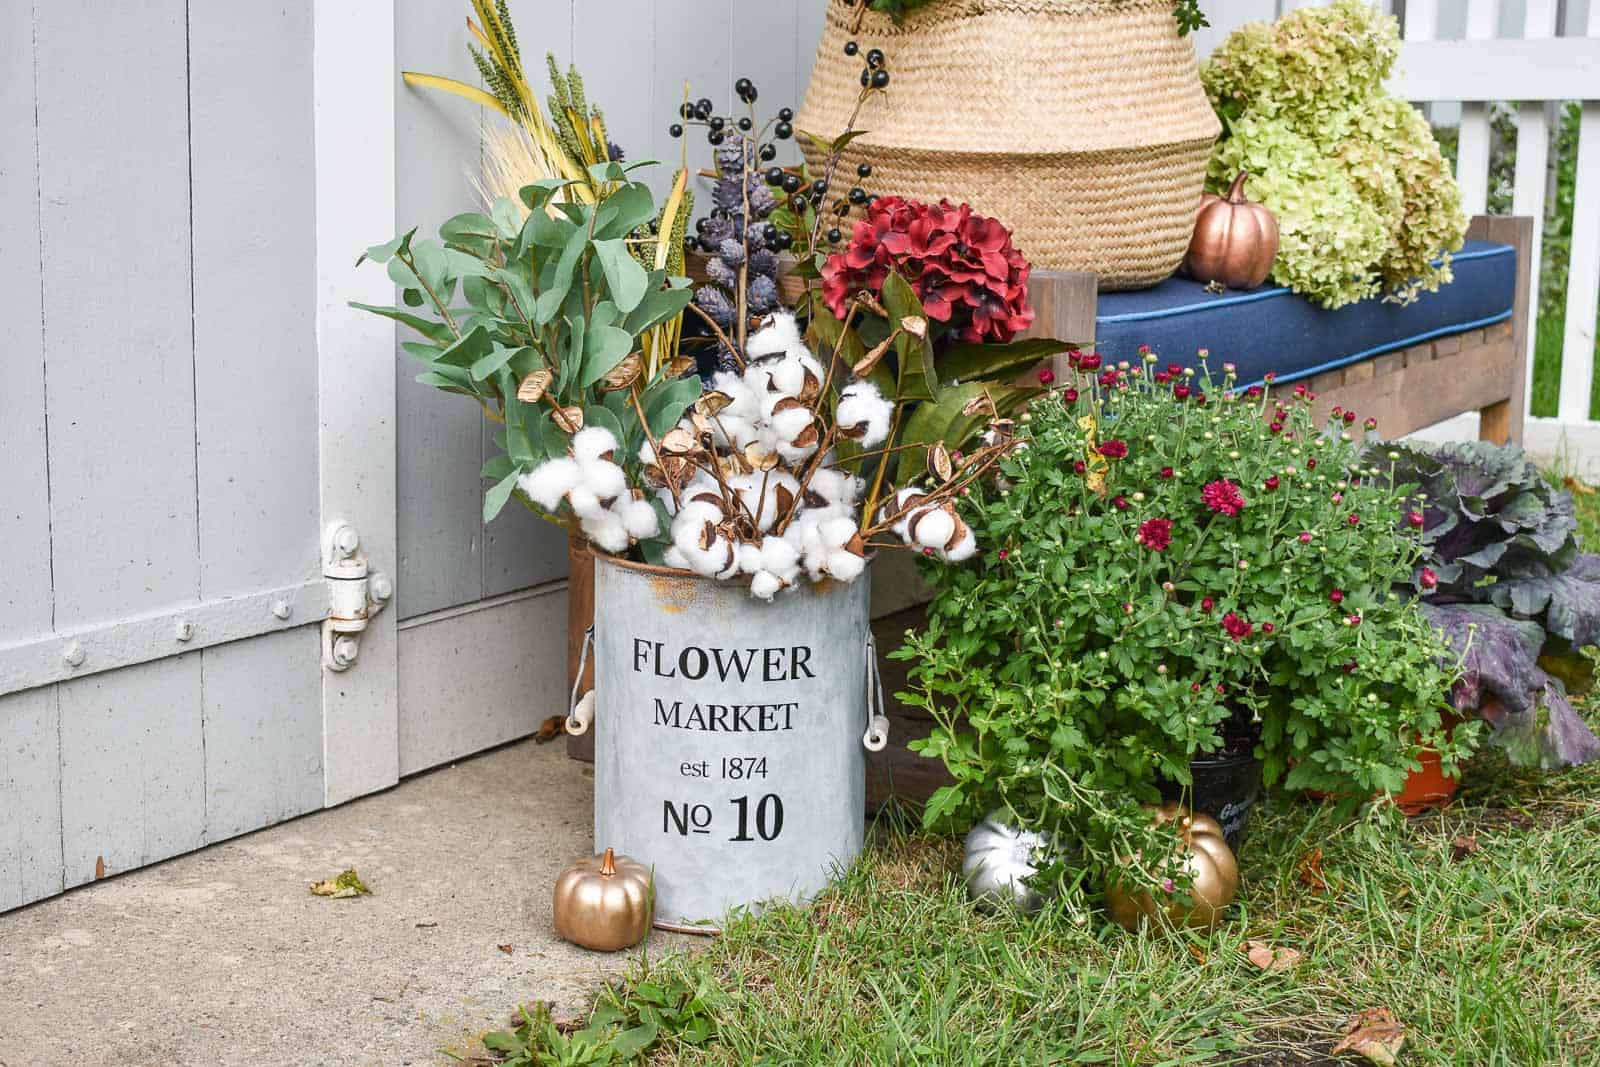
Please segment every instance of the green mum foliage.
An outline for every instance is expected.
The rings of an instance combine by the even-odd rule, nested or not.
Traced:
[[[1359,0],[1339,0],[1331,6],[1301,9],[1272,24],[1250,23],[1231,35],[1201,69],[1204,86],[1227,131],[1209,166],[1208,185],[1221,192],[1241,169],[1253,175],[1247,191],[1277,214],[1282,238],[1274,278],[1326,307],[1337,307],[1382,293],[1405,303],[1451,279],[1449,253],[1460,249],[1466,225],[1458,188],[1424,117],[1408,103],[1388,95],[1383,88],[1399,50],[1398,22]]]

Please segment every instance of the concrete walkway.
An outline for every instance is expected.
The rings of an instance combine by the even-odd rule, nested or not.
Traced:
[[[551,927],[551,889],[558,870],[590,849],[592,778],[588,767],[566,759],[563,745],[524,742],[407,780],[393,790],[80,889],[0,917],[0,1067],[383,1065],[453,1063],[443,1050],[469,1054],[483,1029],[501,1028],[518,1002],[553,1001],[558,1015],[576,1013],[602,978],[627,966],[632,954],[600,955],[559,942]],[[374,893],[351,901],[313,897],[307,885],[353,865]],[[698,939],[655,933],[646,946],[652,955],[700,943]]]

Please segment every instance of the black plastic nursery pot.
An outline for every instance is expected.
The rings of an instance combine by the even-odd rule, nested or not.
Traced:
[[[1237,754],[1222,754],[1195,760],[1191,763],[1192,789],[1189,798],[1191,810],[1212,816],[1222,826],[1226,843],[1238,855],[1246,836],[1250,811],[1262,793],[1262,765],[1248,750]],[[1185,787],[1177,782],[1161,781],[1158,785],[1165,803],[1184,801]]]

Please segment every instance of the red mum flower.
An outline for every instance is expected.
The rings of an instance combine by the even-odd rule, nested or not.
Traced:
[[[1342,416],[1343,421],[1346,425],[1353,424],[1357,417],[1357,413],[1352,410],[1346,410]]]
[[[1174,397],[1181,401],[1187,399],[1191,393],[1191,388],[1185,384],[1180,384],[1174,387],[1173,392]]]
[[[1069,387],[1062,391],[1062,398],[1068,403],[1074,403],[1078,398],[1078,394],[1077,390]]]
[[[1177,376],[1181,375],[1183,369],[1180,364],[1172,363],[1167,364],[1165,369],[1169,376]]]
[[[1424,526],[1425,520],[1423,515],[1419,512],[1415,511],[1410,511],[1407,516],[1407,521],[1409,525],[1415,528],[1420,528]]]
[[[1299,535],[1300,542],[1304,544],[1309,544],[1313,539],[1313,534],[1309,531],[1302,531]]]
[[[1174,475],[1174,469],[1169,466],[1161,468],[1159,475],[1163,480],[1170,480]]]
[[[1118,510],[1126,510],[1129,506],[1129,501],[1123,496],[1119,495],[1114,498],[1113,503],[1114,507]]]
[[[1317,465],[1317,460],[1314,458],[1308,458],[1305,465],[1308,470],[1314,470]]]
[[[1209,613],[1213,610],[1215,602],[1212,597],[1207,596],[1203,598],[1199,605],[1203,613]]]
[[[1080,370],[1087,372],[1091,372],[1099,369],[1103,363],[1100,353],[1093,353],[1081,354],[1078,366]]]
[[[1275,624],[1271,622],[1265,622],[1261,624],[1261,629],[1264,634],[1271,634],[1275,632]]]
[[[1053,370],[1047,367],[1039,369],[1036,376],[1039,382],[1043,386],[1048,386],[1054,382],[1055,378],[1055,374]]]
[[[1349,525],[1353,527],[1359,525],[1360,521],[1360,515],[1352,513],[1348,517],[1347,521]]]
[[[1031,266],[1011,242],[1011,232],[997,221],[973,213],[970,206],[942,201],[932,205],[887,195],[868,205],[866,217],[856,224],[847,248],[829,257],[822,269],[824,298],[835,315],[843,320],[852,294],[864,291],[880,296],[884,280],[892,269],[909,281],[931,319],[947,325],[962,341],[1007,341],[1033,322],[1034,313],[1027,301]]]
[[[1263,488],[1269,492],[1276,491],[1280,484],[1280,478],[1275,475],[1268,478],[1263,484]]]
[[[1222,625],[1226,631],[1236,643],[1253,633],[1254,626],[1235,613],[1230,611],[1223,616]]]
[[[1249,398],[1258,398],[1262,396],[1264,392],[1263,388],[1258,385],[1252,385],[1247,388],[1246,393]]]
[[[1074,463],[1073,468],[1075,473],[1082,474],[1086,471],[1086,465],[1084,461],[1080,460]]]
[[[1420,570],[1419,583],[1422,588],[1430,591],[1436,588],[1438,583],[1438,577],[1436,572],[1430,567],[1425,566]]]
[[[1345,595],[1341,589],[1335,588],[1329,592],[1329,601],[1335,604],[1341,603],[1344,599]]]
[[[1172,377],[1168,372],[1157,370],[1152,375],[1154,381],[1158,384],[1166,384],[1170,382]]]
[[[1238,486],[1226,480],[1219,480],[1207,484],[1202,491],[1203,502],[1211,511],[1233,517],[1237,516],[1247,503]]]
[[[1165,550],[1171,543],[1172,522],[1164,518],[1152,518],[1141,523],[1136,536],[1136,540],[1150,550],[1159,552]]]
[[[1113,439],[1104,442],[1098,446],[1097,451],[1103,456],[1113,459],[1125,458],[1128,454],[1128,446],[1123,440]]]
[[[1273,434],[1277,434],[1282,432],[1283,426],[1281,422],[1275,421],[1269,424],[1269,432]]]

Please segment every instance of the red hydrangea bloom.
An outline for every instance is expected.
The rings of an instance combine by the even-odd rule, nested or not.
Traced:
[[[1033,322],[1034,312],[1027,302],[1030,265],[1011,241],[1011,231],[996,220],[975,214],[968,204],[953,205],[945,199],[934,205],[896,196],[883,196],[868,205],[866,217],[855,224],[847,249],[830,256],[822,269],[824,297],[835,317],[844,319],[851,295],[864,290],[879,295],[890,269],[909,280],[930,319],[949,325],[960,339],[968,342],[1007,341]]]
[[[1145,547],[1156,552],[1165,550],[1171,542],[1172,521],[1164,518],[1153,518],[1141,522],[1135,539]]]
[[[1123,440],[1111,439],[1100,444],[1097,449],[1100,454],[1108,458],[1117,459],[1125,458],[1128,454],[1128,446]]]
[[[1203,502],[1211,511],[1233,517],[1237,516],[1247,503],[1238,486],[1226,480],[1217,480],[1204,486],[1202,492]]]
[[[1223,627],[1236,643],[1253,633],[1254,626],[1235,613],[1230,611],[1223,616],[1222,623]]]

